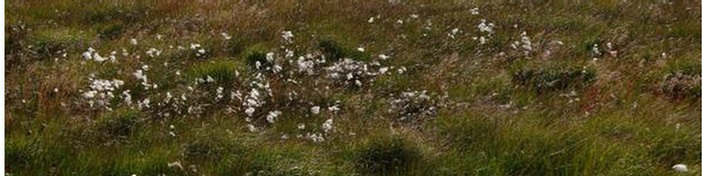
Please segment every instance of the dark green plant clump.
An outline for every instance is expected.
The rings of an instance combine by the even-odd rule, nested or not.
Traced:
[[[372,174],[379,174],[384,175],[403,172],[407,170],[413,162],[415,162],[420,159],[420,155],[417,149],[407,143],[404,139],[398,138],[381,138],[373,141],[366,147],[358,151],[357,156],[357,167],[364,172]]]
[[[595,81],[596,77],[595,71],[584,68],[572,68],[540,69],[521,69],[512,74],[512,80],[516,85],[525,87],[540,92],[562,90],[569,88],[577,88],[589,85]]]

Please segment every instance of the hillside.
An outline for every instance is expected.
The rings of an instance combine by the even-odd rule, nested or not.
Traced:
[[[519,1],[341,0],[320,1],[308,0],[93,1],[85,0],[21,1],[6,1],[5,47],[5,92],[6,175],[437,175],[701,175],[701,60],[700,1],[620,1],[598,0],[578,2]]]

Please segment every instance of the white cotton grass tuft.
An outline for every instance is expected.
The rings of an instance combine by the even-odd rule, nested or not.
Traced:
[[[494,25],[493,23],[486,23],[488,22],[484,19],[482,19],[480,24],[477,26],[480,32],[485,32],[490,34],[494,33],[493,29]]]
[[[257,132],[258,130],[256,127],[251,124],[247,124],[246,126],[250,133],[251,132],[254,133],[252,132]]]
[[[532,44],[530,39],[527,35],[527,33],[525,30],[521,35],[522,48],[528,51],[532,51],[533,47],[532,49]]]
[[[114,56],[118,53],[116,51],[112,51],[109,56],[105,57],[101,56],[96,50],[91,47],[87,51],[83,53],[82,52],[82,57],[86,60],[93,60],[97,62],[101,62],[109,60],[114,63],[116,62],[116,56]]]
[[[91,82],[89,86],[90,90],[83,92],[81,96],[88,101],[88,105],[91,107],[103,107],[109,110],[110,108],[109,106],[112,99],[115,98],[114,91],[117,91],[123,84],[124,86],[124,81],[115,79],[111,80],[99,79],[89,78]],[[56,88],[55,91],[59,91]]]
[[[459,28],[455,28],[453,29],[446,35],[452,39],[455,39],[456,35],[460,32],[461,32]]]
[[[469,10],[472,15],[479,15],[480,13],[479,12],[479,8],[477,7],[475,8],[473,8]]]
[[[320,107],[318,106],[314,106],[311,108],[311,112],[316,115],[317,114],[321,113],[320,112]]]
[[[383,54],[378,55],[379,58],[383,60],[386,60],[390,58],[390,56]]]
[[[290,31],[283,31],[282,33],[282,37],[286,42],[291,43],[292,43],[292,39],[294,36],[292,32]]]
[[[228,34],[224,32],[221,33],[221,34],[224,39],[226,40],[230,40],[232,37]]]
[[[272,124],[275,123],[276,120],[278,116],[279,116],[283,113],[280,111],[276,111],[278,110],[274,111],[269,112],[269,113],[266,117],[267,122]]]
[[[600,48],[599,50],[599,46],[598,44],[594,44],[592,48],[592,51],[594,55],[601,55]]]
[[[688,172],[688,169],[686,165],[684,164],[674,164],[676,165],[672,166],[672,169],[678,172]]]
[[[331,119],[327,119],[322,125],[322,129],[325,133],[329,133],[333,128],[333,119],[329,118]]]
[[[305,137],[311,140],[316,143],[323,142],[325,141],[324,136],[323,138],[322,134],[312,134],[308,133]]]
[[[336,112],[340,111],[340,107],[339,109],[338,105],[333,105],[335,106],[328,107],[327,109],[332,112]]]
[[[154,48],[151,48],[145,52],[148,56],[149,54],[149,57],[153,58],[154,57],[160,56],[161,52],[161,51]]]
[[[246,112],[247,116],[252,117],[254,112],[255,112],[255,108],[251,107],[248,107],[245,111],[245,114]]]

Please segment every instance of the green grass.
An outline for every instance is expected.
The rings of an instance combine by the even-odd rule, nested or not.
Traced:
[[[203,79],[208,79],[208,77],[212,78],[216,84],[220,85],[224,85],[230,87],[236,83],[238,78],[237,76],[237,72],[245,74],[246,72],[245,67],[241,64],[237,62],[232,60],[221,59],[210,62],[200,63],[194,66],[190,72],[190,76],[191,80],[198,78]]]

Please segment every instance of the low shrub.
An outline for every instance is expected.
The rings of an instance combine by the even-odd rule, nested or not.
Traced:
[[[690,59],[688,60],[679,60],[671,62],[667,65],[663,74],[663,78],[656,86],[657,90],[669,97],[677,99],[681,99],[688,98],[698,100],[701,96],[701,81],[702,79],[700,63],[695,60]]]

